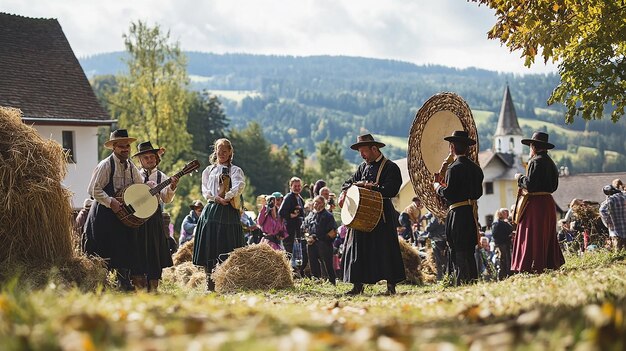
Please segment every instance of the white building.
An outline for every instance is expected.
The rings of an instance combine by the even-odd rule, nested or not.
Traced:
[[[114,122],[99,103],[57,20],[53,19],[38,19],[0,13],[0,94],[0,105],[22,109],[24,123],[32,125],[43,137],[58,141],[70,154],[67,175],[63,183],[74,193],[72,201],[74,208],[80,208],[87,195],[87,187],[93,170],[98,162],[98,126],[109,126]]]

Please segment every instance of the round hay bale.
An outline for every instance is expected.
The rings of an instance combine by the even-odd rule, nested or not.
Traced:
[[[215,283],[215,291],[221,293],[233,292],[239,290],[264,290],[290,288],[294,286],[292,271],[291,266],[284,252],[273,250],[268,244],[263,243],[235,249],[226,261],[218,265],[211,276]]]
[[[71,192],[61,185],[66,173],[66,156],[60,144],[54,141],[42,138],[36,130],[22,122],[20,109],[0,107],[0,185],[0,196],[3,200],[0,205],[0,265],[6,266],[15,263],[22,263],[27,266],[48,267],[66,262],[73,256],[72,235],[72,211],[70,203]]]
[[[199,285],[206,285],[206,275],[203,268],[194,265],[191,261],[187,261],[177,265],[163,269],[162,278],[164,282],[171,282],[179,286],[189,288],[194,288]]]
[[[190,239],[192,240],[185,242],[182,246],[181,245],[173,256],[173,261],[174,265],[179,265],[183,263],[192,261],[194,244],[194,239]]]
[[[421,267],[421,260],[419,256],[418,251],[408,243],[400,237],[398,238],[400,245],[400,249],[405,269],[406,281],[415,284],[422,284],[423,280],[422,279],[420,265]]]

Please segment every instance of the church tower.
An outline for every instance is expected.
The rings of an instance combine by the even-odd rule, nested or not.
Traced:
[[[523,133],[518,123],[518,119],[508,85],[508,83],[505,89],[497,126],[494,137],[493,151],[497,153],[506,153],[521,156],[523,152],[523,145],[520,143],[523,138]]]

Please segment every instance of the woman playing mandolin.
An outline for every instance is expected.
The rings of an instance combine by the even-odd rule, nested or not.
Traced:
[[[220,255],[229,253],[234,249],[246,245],[240,221],[240,210],[231,205],[232,200],[241,196],[245,186],[245,180],[243,171],[232,163],[234,151],[229,139],[217,139],[214,145],[214,151],[210,156],[211,164],[202,172],[202,193],[208,202],[201,214],[196,228],[194,246],[193,263],[205,267],[207,278],[207,290],[213,291],[215,287],[210,275]]]

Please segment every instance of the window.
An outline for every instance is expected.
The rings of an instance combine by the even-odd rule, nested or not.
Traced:
[[[494,216],[492,215],[489,215],[485,216],[486,227],[489,228],[491,228],[494,220]]]
[[[62,131],[62,145],[63,149],[67,152],[67,159],[68,163],[76,163],[74,143],[74,132],[72,131]]]
[[[493,194],[494,192],[493,186],[493,182],[485,182],[485,194]]]

